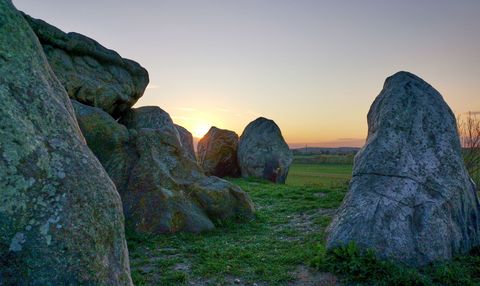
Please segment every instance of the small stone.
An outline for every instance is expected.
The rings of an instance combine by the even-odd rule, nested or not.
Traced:
[[[234,280],[235,285],[236,284],[240,284],[241,282],[241,280],[237,278],[237,279]]]

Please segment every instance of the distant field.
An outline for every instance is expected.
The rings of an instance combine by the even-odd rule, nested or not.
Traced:
[[[315,164],[340,164],[351,165],[353,164],[354,154],[336,155],[322,154],[320,155],[294,155],[294,163]]]
[[[294,163],[291,165],[287,181],[287,185],[295,186],[299,186],[315,184],[319,185],[347,184],[351,177],[352,169],[352,164],[320,164]]]

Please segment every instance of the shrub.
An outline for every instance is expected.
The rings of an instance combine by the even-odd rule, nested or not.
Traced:
[[[353,241],[348,244],[328,251],[324,245],[319,245],[316,255],[311,261],[311,265],[319,270],[331,272],[341,277],[348,284],[363,285],[479,285],[480,281],[480,256],[478,256],[479,250],[473,249],[469,256],[460,256],[449,262],[442,262],[417,269],[389,260],[379,260],[373,250],[361,251]]]

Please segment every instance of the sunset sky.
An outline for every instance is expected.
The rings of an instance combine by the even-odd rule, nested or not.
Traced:
[[[453,1],[441,0],[374,1],[268,0],[193,0],[147,1],[89,0],[77,1],[55,0],[13,0],[17,8],[36,18],[41,18],[65,31],[75,31],[93,38],[108,48],[116,50],[120,55],[137,61],[150,72],[150,85],[136,106],[157,105],[169,112],[175,122],[185,127],[198,136],[212,125],[241,133],[246,125],[257,117],[262,116],[275,120],[282,130],[284,137],[291,146],[362,146],[367,131],[366,116],[370,105],[381,89],[385,78],[400,70],[407,70],[418,75],[438,89],[455,113],[480,110],[480,0]]]

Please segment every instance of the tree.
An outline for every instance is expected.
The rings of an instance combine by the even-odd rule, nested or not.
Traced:
[[[480,119],[477,112],[470,112],[465,116],[458,116],[457,121],[459,133],[463,149],[463,154],[465,165],[470,175],[476,184],[478,189],[480,186]]]

